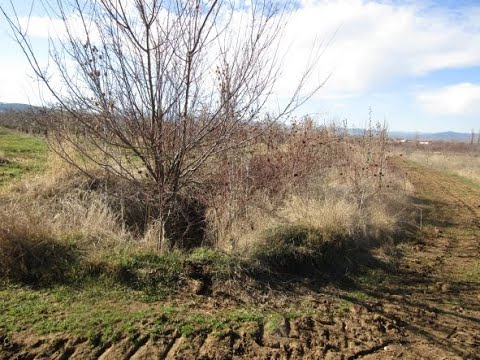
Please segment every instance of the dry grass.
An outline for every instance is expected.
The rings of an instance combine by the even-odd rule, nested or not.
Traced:
[[[12,246],[21,252],[30,244],[36,249],[38,243],[45,244],[53,241],[56,248],[60,244],[68,244],[83,249],[83,253],[97,254],[101,250],[111,249],[113,244],[122,244],[132,239],[122,225],[118,214],[114,213],[108,205],[104,194],[87,190],[88,180],[55,156],[51,154],[46,169],[42,174],[25,178],[5,188],[1,198],[0,217],[0,239],[2,243],[1,260],[11,258],[8,247]]]
[[[312,195],[312,191],[302,192],[287,197],[280,206],[276,207],[263,203],[259,203],[257,208],[253,203],[247,215],[240,221],[234,222],[230,232],[230,243],[222,243],[228,249],[252,249],[257,244],[265,242],[265,234],[269,229],[288,226],[302,226],[314,229],[322,234],[321,242],[329,242],[344,239],[353,240],[357,246],[366,247],[373,243],[386,242],[396,234],[402,227],[402,221],[408,220],[410,213],[408,194],[405,189],[409,185],[398,184],[397,190],[392,190],[387,193],[371,193],[363,198],[367,190],[357,193],[358,189],[351,184],[325,183],[320,191],[319,184],[315,184],[316,195]]]
[[[186,208],[189,218],[201,222],[200,226],[206,229],[206,239],[201,239],[202,243],[233,254],[256,255],[258,249],[272,248],[280,254],[287,248],[276,246],[283,241],[286,247],[294,246],[293,253],[314,256],[320,247],[329,244],[334,248],[340,248],[347,244],[361,249],[387,242],[398,232],[408,215],[408,183],[403,174],[396,173],[388,164],[389,153],[384,130],[372,131],[361,138],[353,138],[337,128],[316,128],[308,120],[289,128],[273,129],[257,142],[244,150],[218,156],[200,175],[203,181],[198,188],[188,188],[182,195],[193,208]],[[10,260],[22,257],[42,258],[42,255],[30,254],[28,248],[37,249],[36,243],[72,246],[89,262],[100,262],[104,258],[115,254],[163,252],[171,248],[157,242],[165,228],[145,202],[145,198],[134,193],[135,189],[111,178],[104,180],[100,172],[97,179],[89,179],[54,155],[50,155],[44,173],[19,180],[5,188],[1,197],[0,220],[1,261],[9,277],[18,270]],[[302,240],[300,248],[289,243],[289,236],[295,236],[297,229],[307,241]],[[193,224],[184,221],[178,224],[185,227],[169,234],[185,234]],[[294,259],[285,253],[284,263]],[[121,197],[132,193],[132,198]],[[203,236],[203,230],[194,233]]]
[[[56,239],[49,226],[39,215],[18,205],[2,207],[0,211],[0,278],[4,277],[20,281],[33,282],[48,281],[62,277],[62,271],[67,263],[72,260],[73,254],[67,242]]]
[[[237,184],[236,189],[219,193],[218,207],[210,208],[209,219],[217,235],[216,245],[224,250],[245,252],[265,245],[265,241],[276,241],[269,235],[271,229],[285,228],[296,226],[309,228],[320,234],[319,242],[331,242],[347,239],[359,246],[367,246],[388,241],[397,234],[406,221],[410,221],[409,198],[412,188],[405,176],[389,166],[388,159],[390,153],[382,130],[374,131],[360,138],[352,138],[337,128],[315,129],[304,123],[289,133],[268,139],[269,147],[265,146],[249,159],[240,161],[249,171],[248,177],[242,181],[237,180],[243,175],[236,172],[237,178],[230,176],[224,182]],[[249,185],[244,187],[238,186],[245,183]]]
[[[477,152],[471,153],[464,152],[460,153],[455,153],[447,152],[443,153],[439,152],[415,151],[408,154],[408,158],[423,165],[431,167],[438,170],[454,174],[466,178],[475,182],[480,183],[480,156]]]

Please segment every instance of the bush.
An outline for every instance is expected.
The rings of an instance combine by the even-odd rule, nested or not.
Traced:
[[[221,272],[228,274],[240,264],[229,261],[240,253],[247,263],[256,263],[275,271],[294,273],[317,271],[329,266],[332,271],[343,261],[348,263],[354,252],[387,242],[409,221],[407,185],[404,174],[388,166],[386,144],[383,133],[353,137],[334,128],[316,127],[310,121],[290,127],[277,127],[245,148],[219,154],[205,169],[204,182],[182,190],[177,196],[176,212],[171,213],[168,221],[162,222],[156,197],[114,176],[97,171],[93,180],[84,176],[76,169],[51,156],[45,171],[41,176],[25,178],[9,187],[0,197],[0,212],[3,267],[0,276],[21,279],[42,278],[43,269],[52,261],[52,274],[81,253],[81,266],[74,271],[88,273],[88,269],[133,286],[156,286],[155,281],[168,282],[171,266],[163,262],[169,254],[181,249],[188,258],[189,252],[202,259],[208,269],[210,260],[222,267]],[[160,257],[162,264],[148,258],[130,258],[126,264],[117,261],[125,254],[130,255],[149,253]],[[138,182],[148,180],[139,175]],[[199,246],[211,247],[208,251]]]
[[[142,290],[152,294],[164,292],[174,287],[179,282],[182,268],[182,254],[177,251],[172,251],[161,255],[150,252],[139,253],[135,254],[126,254],[118,259],[112,261],[113,274],[113,279],[127,286],[137,290]]]
[[[380,235],[374,231],[364,234],[326,233],[323,229],[308,225],[280,225],[266,231],[262,241],[258,243],[252,253],[252,257],[256,260],[260,268],[265,268],[274,273],[284,273],[305,276],[310,276],[321,273],[326,274],[343,274],[368,258],[373,246],[382,245],[389,241],[387,236],[380,241],[376,238]]]
[[[327,244],[321,231],[312,227],[301,225],[293,225],[287,226],[283,225],[267,230],[264,241],[257,246],[253,253],[253,257],[262,265],[273,271],[286,273],[301,274],[313,271],[321,261]]]

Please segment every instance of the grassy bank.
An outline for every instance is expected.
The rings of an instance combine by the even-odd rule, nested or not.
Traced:
[[[185,336],[215,331],[222,332],[243,322],[261,323],[273,329],[280,320],[316,313],[315,307],[274,295],[277,287],[282,294],[291,289],[336,281],[366,265],[378,264],[371,251],[383,251],[386,266],[392,257],[387,252],[399,241],[410,235],[409,184],[399,171],[387,164],[388,153],[381,143],[368,138],[361,140],[314,132],[299,139],[296,133],[284,144],[270,153],[257,144],[248,158],[250,169],[249,177],[239,179],[243,196],[233,192],[214,192],[212,203],[207,203],[203,246],[187,249],[176,246],[165,248],[158,240],[158,222],[144,223],[144,198],[121,198],[111,190],[125,187],[100,176],[92,181],[49,152],[43,139],[1,129],[0,151],[3,163],[0,167],[3,188],[0,200],[0,312],[0,332],[12,334],[28,331],[41,334],[69,332],[97,344],[110,342],[121,337],[178,332]],[[312,146],[297,154],[295,146],[308,140]],[[290,172],[292,165],[305,170],[303,178]],[[318,157],[318,167],[309,167],[313,155]],[[346,304],[340,301],[334,311],[342,312]],[[277,184],[264,183],[264,175]],[[352,293],[352,298],[363,297],[364,293]]]

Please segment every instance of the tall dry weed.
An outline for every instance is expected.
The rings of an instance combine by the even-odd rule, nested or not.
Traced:
[[[364,241],[369,238],[381,238],[395,232],[406,206],[406,179],[388,165],[389,149],[385,129],[381,127],[370,129],[361,136],[351,136],[345,128],[316,125],[312,119],[307,118],[288,126],[272,126],[265,129],[245,127],[245,132],[259,134],[248,146],[214,155],[190,188],[182,189],[180,201],[184,203],[184,217],[176,224],[180,229],[170,229],[170,234],[181,236],[189,231],[189,236],[203,238],[191,240],[193,244],[207,244],[231,251],[249,250],[265,240],[265,232],[278,226],[297,225],[314,228],[325,239],[348,237]],[[37,226],[43,226],[53,238],[73,241],[88,248],[105,249],[135,245],[162,251],[168,249],[168,243],[159,244],[158,240],[164,237],[165,226],[155,213],[155,199],[139,192],[133,187],[125,187],[123,183],[98,172],[98,179],[88,178],[52,154],[44,174],[31,178],[26,178],[11,187],[3,198],[5,211],[11,212],[14,217],[42,219]]]
[[[264,240],[265,231],[276,226],[300,225],[314,228],[323,234],[322,239],[345,237],[362,239],[387,237],[395,232],[402,217],[407,212],[406,179],[387,163],[390,153],[385,128],[378,126],[368,130],[361,136],[351,136],[346,129],[333,126],[317,126],[308,118],[289,127],[271,129],[262,139],[243,154],[237,153],[235,158],[229,158],[226,166],[219,166],[220,171],[212,171],[218,182],[227,186],[217,186],[211,196],[209,216],[211,230],[216,234],[217,245],[227,249],[242,249],[249,248]]]

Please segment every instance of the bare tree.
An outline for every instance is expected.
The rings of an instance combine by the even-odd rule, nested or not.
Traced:
[[[281,41],[291,6],[280,1],[261,0],[249,2],[186,0],[57,0],[42,2],[49,15],[61,23],[57,36],[49,39],[49,67],[41,63],[28,35],[28,30],[12,3],[9,9],[1,8],[16,41],[20,46],[36,75],[54,97],[58,112],[48,120],[48,137],[54,150],[89,176],[95,177],[99,169],[111,175],[120,177],[155,199],[161,221],[165,224],[176,211],[179,194],[189,191],[202,181],[199,170],[211,159],[219,154],[246,144],[259,133],[246,130],[247,125],[262,119],[267,102],[281,73]],[[320,82],[305,93],[305,83],[312,74],[321,47],[317,47],[297,84],[293,84],[290,100],[269,119],[273,123],[287,116],[321,87]],[[166,236],[162,233],[160,241]]]

